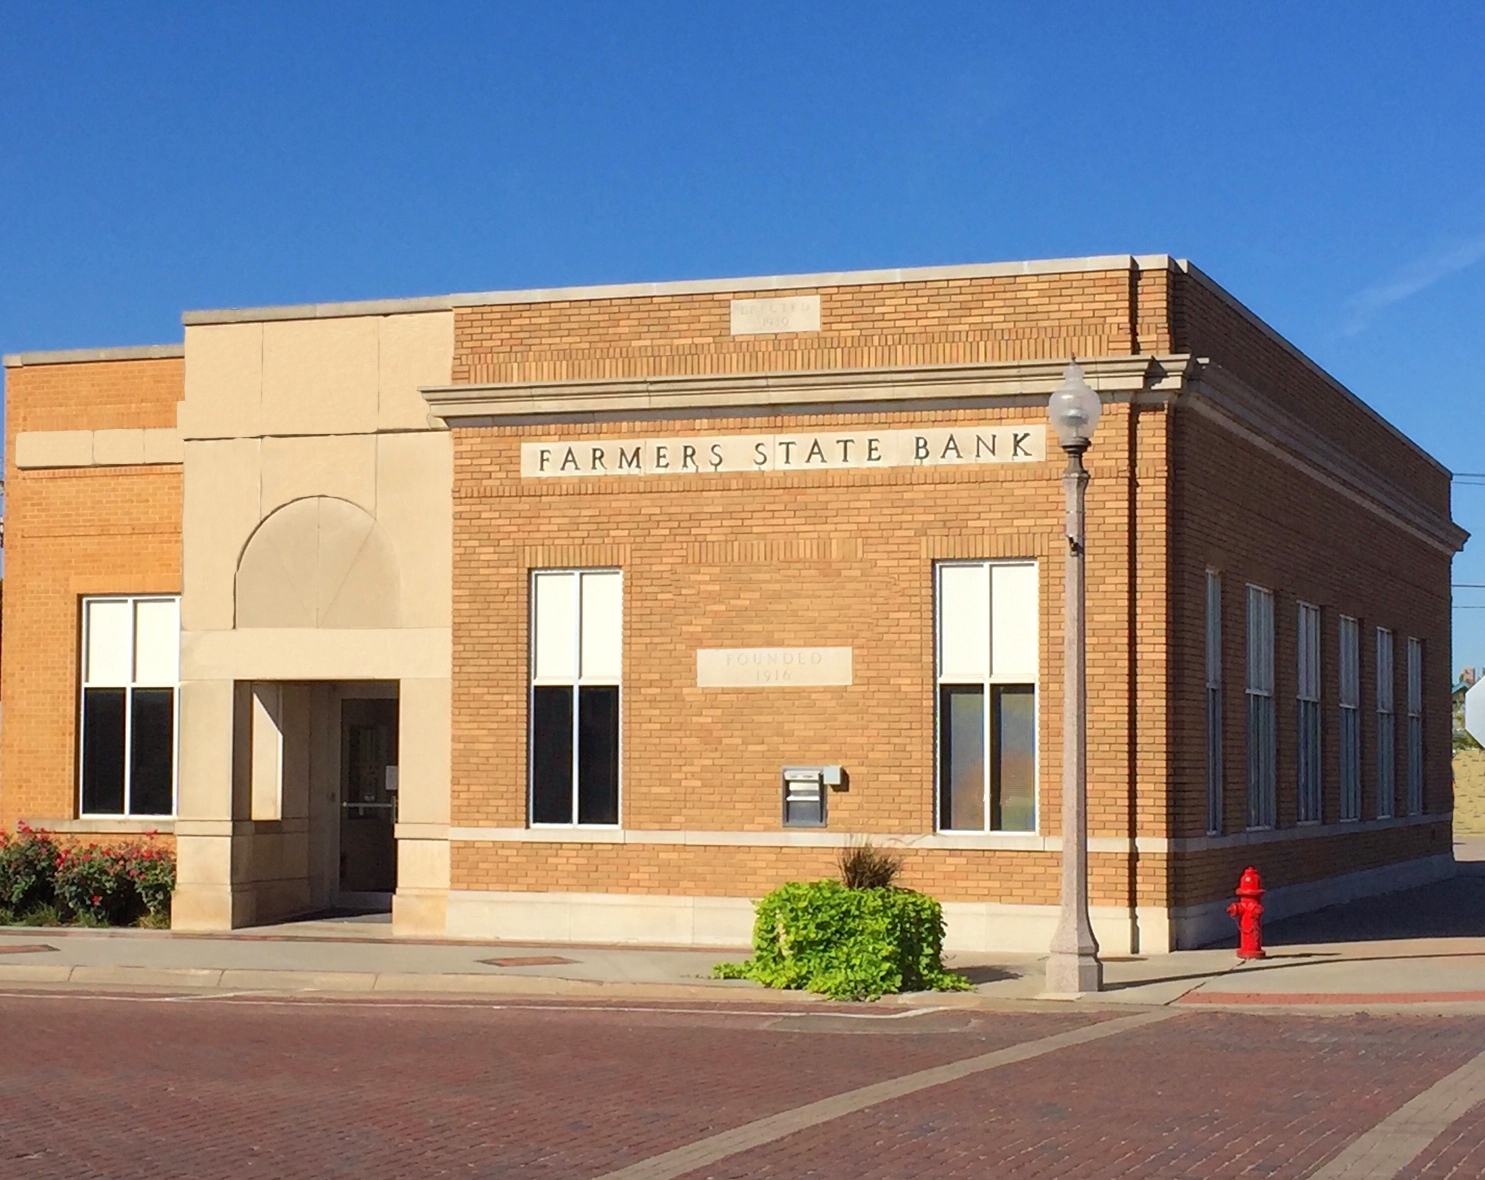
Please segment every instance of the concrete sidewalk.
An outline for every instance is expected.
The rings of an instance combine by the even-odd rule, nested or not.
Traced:
[[[746,951],[524,944],[394,937],[386,914],[291,923],[214,935],[179,934],[166,931],[0,927],[0,986],[243,992],[361,993],[575,998],[610,997],[780,1003],[821,1003],[818,997],[770,991],[748,982],[710,979],[713,963],[746,958]],[[1485,1012],[1485,860],[1462,860],[1456,878],[1387,897],[1341,906],[1273,925],[1265,932],[1270,958],[1241,965],[1229,947],[1106,960],[1106,991],[1083,1003],[1110,1005],[1196,1004],[1241,1007],[1389,1007],[1426,1005]],[[1041,955],[956,956],[946,961],[976,984],[974,992],[899,997],[890,1002],[952,1006],[1018,1004],[1035,1001],[1043,988]],[[1485,854],[1483,845],[1459,848],[1462,858]]]

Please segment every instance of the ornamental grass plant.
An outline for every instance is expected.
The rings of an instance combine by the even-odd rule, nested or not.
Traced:
[[[941,905],[929,896],[893,885],[901,861],[863,844],[846,849],[840,858],[842,881],[787,882],[759,901],[753,935],[753,957],[744,963],[717,963],[713,973],[718,978],[749,978],[768,987],[809,990],[835,999],[866,1000],[904,991],[969,989],[970,982],[945,970],[941,962],[944,925]]]
[[[889,888],[893,886],[902,866],[901,858],[875,848],[869,840],[853,843],[842,849],[838,862],[842,882],[847,888],[856,889]]]
[[[144,842],[73,845],[59,843],[53,834],[20,826],[14,837],[0,832],[0,922],[29,925],[53,925],[71,923],[94,926],[142,924],[157,927],[168,926],[170,900],[175,882],[175,859],[172,851]]]

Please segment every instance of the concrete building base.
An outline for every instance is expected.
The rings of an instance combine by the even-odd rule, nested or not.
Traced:
[[[448,892],[446,902],[434,891],[415,896],[398,895],[394,919],[398,933],[424,933],[442,929],[450,935],[515,941],[636,944],[660,946],[736,947],[750,944],[754,917],[753,901],[744,898],[542,892],[455,891]],[[1227,898],[1183,908],[1093,906],[1090,913],[1102,955],[1156,954],[1201,947],[1232,935],[1233,922],[1226,912]],[[1056,924],[1057,906],[946,901],[943,906],[946,925],[945,950],[961,953],[1046,953]],[[1456,866],[1451,854],[1443,854],[1272,890],[1264,898],[1266,920],[1272,921],[1362,898],[1413,888],[1452,876]],[[446,903],[446,924],[440,925],[440,910]]]
[[[1263,899],[1265,923],[1364,898],[1411,889],[1453,876],[1457,866],[1452,853],[1442,853],[1399,863],[1269,890]],[[1225,898],[1195,906],[1181,907],[1171,913],[1172,949],[1195,949],[1229,937],[1234,931],[1233,921],[1225,911],[1230,899]]]
[[[392,905],[393,933],[400,935],[442,935],[448,931],[449,893],[447,889],[433,889],[423,890],[399,889],[393,896]]]
[[[738,947],[750,944],[755,915],[753,902],[745,898],[541,892],[449,891],[446,932],[451,936],[539,942],[626,943],[661,946]],[[973,953],[1042,953],[1048,948],[1058,913],[1056,906],[950,902],[945,904],[946,950]],[[1133,913],[1121,907],[1093,907],[1093,923],[1103,952],[1119,955],[1170,948],[1166,910],[1143,906]],[[409,909],[406,927],[400,914],[394,920],[399,933],[413,933],[417,911]]]

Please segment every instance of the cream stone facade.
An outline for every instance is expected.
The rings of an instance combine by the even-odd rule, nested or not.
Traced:
[[[448,382],[452,360],[452,313],[419,314],[187,327],[185,387],[179,418],[184,450],[181,619],[180,790],[175,830],[180,865],[173,920],[177,928],[217,930],[341,903],[333,835],[340,807],[340,704],[348,693],[395,696],[400,711],[400,815],[410,826],[448,824],[452,451],[449,433],[430,425],[419,387]],[[448,882],[446,841],[424,842],[411,835],[399,842],[398,925],[441,929]],[[251,685],[285,685],[279,715],[252,707]],[[232,752],[282,744],[283,756],[265,765]],[[282,797],[280,814],[262,815],[252,800]],[[277,769],[283,782],[264,788],[255,780]]]
[[[943,900],[951,948],[1044,950],[1056,918],[1060,795],[1062,493],[1045,400],[1075,354],[1105,404],[1090,462],[1088,600],[1090,871],[1095,930],[1109,953],[1164,951],[1224,935],[1226,895],[1247,863],[1263,871],[1274,916],[1425,880],[1450,872],[1448,561],[1465,537],[1449,518],[1448,473],[1188,263],[1160,256],[466,295],[422,300],[187,313],[183,345],[7,357],[7,574],[0,819],[97,837],[155,832],[179,852],[174,927],[212,931],[340,908],[390,907],[397,934],[723,946],[747,942],[755,899],[784,880],[830,874],[841,848],[866,837],[903,855],[904,882]],[[179,598],[179,643],[162,655],[157,623]]]

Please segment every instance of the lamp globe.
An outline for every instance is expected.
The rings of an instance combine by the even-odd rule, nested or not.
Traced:
[[[1064,370],[1061,383],[1051,396],[1048,405],[1049,416],[1060,445],[1065,449],[1086,449],[1091,442],[1101,411],[1100,396],[1086,381],[1082,367],[1074,360]]]

